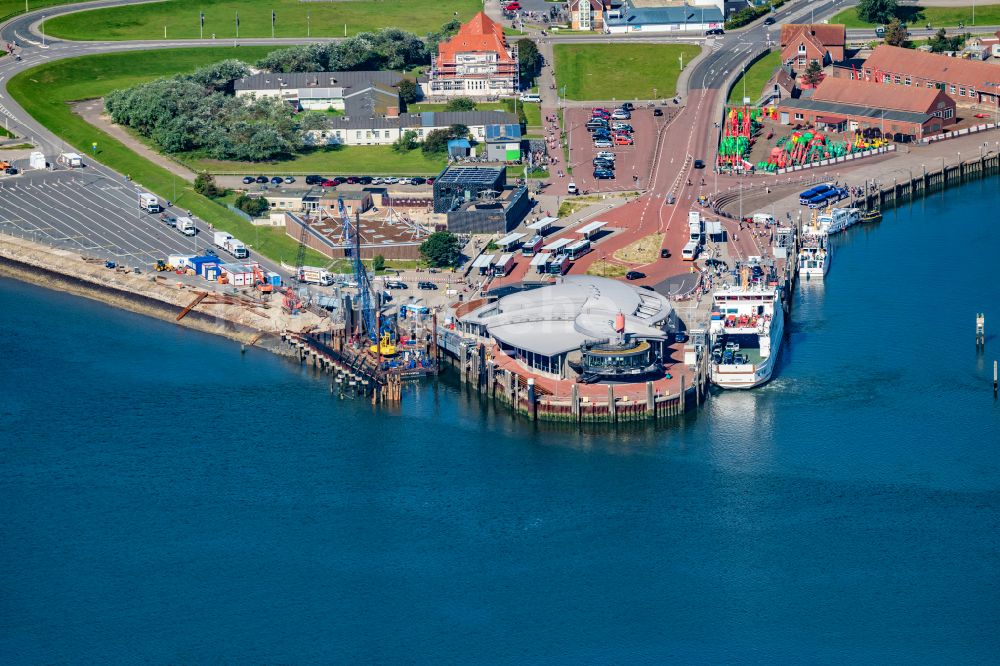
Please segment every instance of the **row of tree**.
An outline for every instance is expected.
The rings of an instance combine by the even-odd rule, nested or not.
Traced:
[[[415,34],[395,28],[387,28],[375,33],[365,32],[339,42],[302,45],[278,50],[270,53],[255,64],[259,69],[276,72],[310,72],[376,70],[404,70],[430,63],[430,53],[426,42]]]
[[[105,97],[105,110],[115,123],[128,127],[151,140],[163,151],[169,153],[200,151],[210,158],[246,161],[263,161],[291,153],[300,143],[300,126],[292,108],[279,100],[236,97],[231,94],[234,81],[249,74],[251,69],[245,64],[235,60],[229,60],[196,70],[193,74],[160,79],[122,90],[113,91]]]

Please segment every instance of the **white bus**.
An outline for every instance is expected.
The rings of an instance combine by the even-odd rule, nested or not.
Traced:
[[[687,261],[694,261],[697,257],[699,248],[699,244],[693,241],[689,241],[682,250],[682,260]]]

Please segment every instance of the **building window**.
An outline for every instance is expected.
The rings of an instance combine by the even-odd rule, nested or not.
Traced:
[[[932,83],[927,81],[926,86],[929,89],[934,87]]]
[[[798,47],[798,54],[802,54],[806,53],[806,48],[802,42]]]
[[[795,113],[794,116],[795,120],[803,120],[804,118],[803,114],[801,113]]]
[[[901,80],[899,75],[894,75],[893,78],[893,82],[896,84],[900,84]]]
[[[911,78],[909,77],[905,77],[904,79],[904,83],[906,86],[910,86],[911,84]]]
[[[359,139],[359,141],[362,137],[362,132],[360,131],[356,131],[356,139]]]
[[[961,96],[965,96],[966,94],[966,90],[964,87],[960,87],[959,89],[959,93]]]
[[[970,88],[968,92],[968,96],[974,98],[975,98],[977,94],[976,90]]]
[[[953,85],[949,85],[949,92],[953,94],[956,92],[956,87]]]

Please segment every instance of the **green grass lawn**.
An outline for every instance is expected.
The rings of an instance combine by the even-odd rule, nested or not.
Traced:
[[[361,175],[426,176],[437,175],[447,163],[446,156],[427,157],[419,148],[403,153],[397,153],[389,146],[344,146],[339,148],[318,149],[304,152],[289,160],[259,163],[252,163],[199,158],[192,156],[174,156],[194,170],[222,174],[238,174],[299,175],[315,173],[325,175]]]
[[[15,15],[24,13],[25,5],[24,0],[0,0],[0,21],[4,21],[9,18]],[[46,7],[77,3],[87,1],[85,0],[29,0],[28,6],[30,11],[46,8]]]
[[[274,47],[212,47],[129,52],[80,57],[43,64],[22,72],[9,81],[8,90],[30,115],[59,136],[80,154],[91,155],[91,142],[98,142],[97,159],[121,173],[130,174],[135,182],[164,198],[168,198],[218,228],[244,238],[260,238],[254,250],[275,260],[294,261],[299,244],[280,230],[265,227],[257,228],[218,204],[194,192],[191,185],[138,155],[109,135],[94,127],[72,112],[68,102],[102,96],[111,91],[163,76],[192,71],[201,66],[229,58],[237,58],[251,62],[265,55]],[[309,250],[310,263],[327,261],[320,254]],[[175,182],[178,188],[177,197],[173,194]]]
[[[46,32],[57,37],[79,40],[116,40],[163,39],[165,25],[168,39],[194,39],[200,36],[200,11],[205,13],[204,38],[231,39],[236,37],[236,12],[240,12],[239,37],[271,37],[271,11],[276,13],[275,37],[304,37],[308,34],[315,37],[341,37],[349,35],[396,25],[420,35],[437,30],[457,12],[459,20],[466,20],[482,8],[481,0],[356,0],[341,2],[302,2],[294,0],[168,0],[160,2],[94,10],[52,19],[46,22]]]
[[[554,48],[556,77],[559,85],[566,86],[566,97],[575,100],[602,100],[659,99],[675,95],[680,68],[679,58],[683,56],[685,65],[701,51],[697,45],[677,44],[556,44]]]
[[[728,99],[728,104],[741,104],[744,96],[744,78],[746,79],[745,84],[746,95],[755,101],[761,96],[765,85],[780,65],[780,51],[773,51],[752,65],[741,77],[737,79]]]
[[[967,28],[972,28],[972,2],[965,6],[940,7],[900,6],[895,14],[910,27],[923,27],[929,22],[933,28],[944,27],[957,27],[960,22]],[[1000,25],[1000,5],[983,5],[977,4],[975,10],[975,22],[980,25]],[[845,24],[847,28],[863,28],[875,25],[861,20],[857,15],[856,8],[849,8],[840,12],[830,19],[830,23],[838,23]]]

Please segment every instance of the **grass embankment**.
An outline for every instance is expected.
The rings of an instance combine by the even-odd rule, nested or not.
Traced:
[[[206,171],[216,174],[231,174],[304,175],[314,173],[324,175],[351,175],[430,176],[437,175],[447,163],[446,155],[427,156],[418,148],[402,153],[395,152],[391,146],[347,146],[323,148],[301,152],[289,160],[255,163],[198,158],[190,155],[175,156],[195,171]]]
[[[910,28],[920,28],[929,23],[933,28],[946,27],[956,27],[963,22],[966,28],[973,28],[973,6],[971,2],[966,6],[945,7],[898,6],[895,15]],[[835,24],[844,24],[848,28],[868,28],[879,24],[862,21],[858,16],[856,8],[849,8],[834,15],[829,22]],[[975,22],[980,25],[1000,25],[1000,5],[975,5]]]
[[[632,268],[617,263],[606,261],[608,260],[603,258],[592,263],[586,272],[589,275],[613,278],[624,277]]]
[[[271,37],[271,11],[276,13],[275,37],[344,37],[359,33],[398,26],[420,35],[435,31],[454,17],[465,21],[482,8],[481,0],[438,0],[429,3],[422,0],[355,0],[348,2],[302,2],[294,0],[172,0],[170,1],[91,10],[46,21],[46,32],[57,37],[75,40],[141,40],[164,39],[164,26],[168,39],[196,39],[200,37],[200,11],[205,13],[204,38],[235,39],[237,34],[236,17],[239,13],[239,38]]]
[[[162,76],[191,71],[207,64],[234,57],[253,63],[274,47],[213,47],[189,49],[175,49],[107,54],[68,59],[40,65],[20,73],[8,82],[8,90],[27,112],[81,154],[91,155],[91,142],[98,143],[96,156],[99,161],[123,174],[130,174],[135,182],[164,198],[172,198],[176,204],[215,226],[243,239],[260,238],[254,250],[275,260],[294,261],[299,244],[280,229],[265,227],[257,228],[218,204],[194,192],[190,184],[175,177],[168,171],[141,157],[109,135],[94,127],[72,112],[69,102],[100,97],[113,90],[127,87]],[[325,262],[326,258],[309,249],[309,262]],[[180,186],[176,198],[172,195],[174,183]]]
[[[614,252],[613,257],[620,261],[632,264],[649,264],[656,260],[659,256],[659,252],[663,242],[664,235],[659,233],[654,233],[639,239],[628,245]]]
[[[700,52],[700,46],[684,44],[555,44],[554,49],[556,78],[558,85],[566,87],[566,98],[576,100],[605,100],[660,99],[676,95],[681,56],[685,65]]]
[[[765,86],[781,63],[781,55],[779,51],[773,51],[756,62],[742,75],[736,80],[728,99],[729,104],[741,104],[744,96],[744,89],[751,100],[756,101],[762,96]]]

